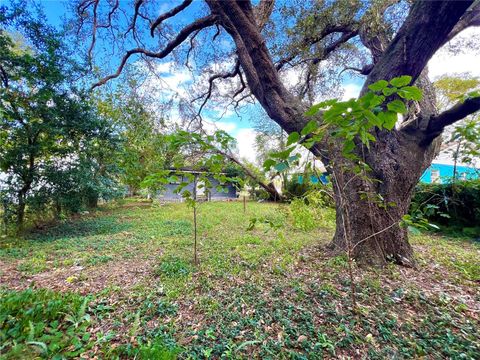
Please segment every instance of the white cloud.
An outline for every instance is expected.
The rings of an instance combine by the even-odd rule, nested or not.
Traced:
[[[456,74],[468,72],[475,76],[480,76],[480,59],[479,61],[480,50],[470,49],[456,53],[452,53],[449,49],[450,46],[454,46],[460,42],[466,42],[476,38],[480,43],[480,28],[474,27],[465,30],[456,37],[448,44],[438,51],[429,62],[429,75],[432,80],[446,74]]]
[[[152,64],[150,68],[144,64],[140,64],[139,67],[147,73],[146,81],[142,84],[142,90],[147,93],[157,95],[161,99],[167,101],[171,98],[177,96],[184,98],[188,98],[188,92],[187,87],[193,80],[191,72],[185,67],[176,65],[172,62],[165,62]]]
[[[356,84],[350,83],[343,85],[343,93],[342,100],[348,100],[352,98],[357,98],[360,93],[361,89],[361,86]]]
[[[232,133],[237,127],[237,125],[233,122],[208,121],[204,119],[202,122],[203,128],[207,133],[212,133],[216,131],[217,130],[222,130],[228,133],[232,134]]]
[[[237,141],[237,148],[238,152],[237,154],[241,159],[245,159],[250,162],[255,163],[257,162],[257,154],[255,148],[255,141],[256,133],[254,129],[250,128],[244,128],[246,129],[241,129],[237,131],[236,137]]]

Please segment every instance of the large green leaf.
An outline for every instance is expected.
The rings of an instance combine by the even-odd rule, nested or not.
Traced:
[[[402,87],[410,84],[412,77],[407,75],[402,76],[398,77],[397,77],[390,80],[390,84],[393,86],[398,87]]]
[[[369,89],[373,91],[379,92],[383,90],[384,88],[388,86],[388,82],[385,80],[380,80],[368,86]]]
[[[293,133],[289,134],[287,141],[287,146],[288,146],[299,141],[300,137],[300,136],[298,132],[291,132]]]
[[[386,112],[382,112],[377,115],[377,116],[382,122],[383,123],[383,127],[389,130],[393,129],[397,121],[397,112],[387,111]]]
[[[407,109],[405,105],[402,101],[397,99],[398,100],[393,100],[393,101],[387,104],[388,111],[389,110],[397,113],[404,114],[407,112]]]
[[[419,101],[422,99],[422,91],[418,88],[414,86],[406,86],[398,90],[398,95],[404,99],[408,100],[412,100]]]
[[[318,128],[318,125],[316,121],[314,120],[312,120],[308,122],[306,126],[302,129],[301,134],[303,136],[307,135],[311,133]]]

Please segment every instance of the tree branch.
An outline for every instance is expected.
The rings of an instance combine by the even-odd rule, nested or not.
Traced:
[[[465,29],[469,27],[476,26],[480,26],[480,3],[478,0],[477,3],[472,5],[461,18],[445,40],[444,44],[448,42]]]
[[[204,100],[200,107],[198,111],[197,116],[200,116],[202,110],[205,105],[210,98],[212,93],[214,81],[217,79],[223,79],[232,78],[236,76],[240,73],[240,63],[238,59],[239,58],[237,58],[234,69],[231,71],[226,73],[220,74],[216,74],[210,77],[208,81],[209,83],[209,87],[207,91],[203,94],[199,96],[192,100],[192,102],[194,102],[199,99],[204,98]]]
[[[136,21],[139,13],[139,9],[143,2],[143,0],[136,0],[135,2],[134,9],[134,13],[133,17],[132,22],[126,31],[124,35],[125,36],[132,30],[135,32]],[[134,34],[135,36],[135,33]]]
[[[158,52],[154,52],[141,48],[137,48],[128,50],[122,59],[116,72],[102,79],[93,85],[92,84],[91,90],[99,86],[103,85],[110,80],[119,77],[129,58],[133,55],[138,54],[142,54],[149,57],[160,59],[164,58],[172,52],[177,47],[181,44],[193,33],[198,30],[214,25],[216,20],[216,16],[210,15],[195,21],[181,30],[174,39],[170,41],[162,51]]]
[[[93,18],[92,39],[91,44],[88,50],[88,56],[90,67],[91,69],[92,67],[92,54],[95,44],[96,40],[97,24],[97,11],[99,0],[94,1],[93,14]]]
[[[361,93],[365,93],[368,89],[368,85],[382,79],[388,80],[401,75],[411,75],[414,81],[418,78],[432,56],[443,44],[450,33],[473,1],[445,1],[415,1],[407,18],[395,37],[374,66],[365,83]]]
[[[427,133],[434,136],[440,134],[445,127],[465,118],[465,117],[474,113],[480,110],[480,97],[476,97],[472,98],[469,98],[462,102],[455,105],[451,108],[437,115],[430,118],[429,124],[427,129]]]
[[[167,12],[162,14],[155,20],[151,26],[150,31],[151,36],[154,37],[154,32],[157,27],[165,20],[174,16],[185,9],[187,7],[191,4],[193,0],[184,0],[183,3]]]
[[[354,28],[354,23],[353,26],[341,25],[335,25],[327,27],[320,32],[317,36],[311,36],[304,39],[296,51],[293,52],[288,56],[276,62],[275,67],[277,71],[297,57],[301,52],[299,49],[312,46],[324,39],[329,35],[336,33],[342,33],[342,36],[324,49],[323,54],[323,59],[340,45],[358,34],[358,30]]]
[[[366,64],[361,68],[349,67],[345,67],[339,74],[339,75],[348,70],[356,71],[362,75],[368,75],[371,71],[374,65],[372,64]]]

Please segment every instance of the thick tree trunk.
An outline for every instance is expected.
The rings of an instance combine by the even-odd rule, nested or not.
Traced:
[[[415,187],[424,170],[428,167],[438,148],[439,140],[425,147],[418,145],[418,140],[411,136],[397,131],[382,135],[382,140],[374,144],[366,156],[364,161],[372,168],[372,172],[356,174],[351,171],[352,166],[338,155],[330,160],[330,166],[336,202],[336,232],[333,240],[330,245],[336,252],[350,253],[360,264],[382,265],[390,261],[409,266],[414,266],[413,251],[408,241],[407,230],[399,225],[403,217],[407,213]]]

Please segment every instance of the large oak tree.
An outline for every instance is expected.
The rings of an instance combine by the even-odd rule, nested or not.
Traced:
[[[382,79],[387,80],[403,75],[409,75],[424,94],[422,101],[408,103],[409,112],[392,131],[375,130],[376,141],[366,150],[359,143],[355,150],[371,168],[369,175],[373,182],[345,171],[339,143],[334,149],[318,144],[310,150],[323,160],[333,173],[341,174],[342,183],[333,183],[337,202],[337,229],[331,246],[342,252],[347,245],[345,239],[350,239],[354,245],[353,256],[364,263],[382,264],[389,260],[408,265],[413,264],[413,252],[407,238],[407,231],[398,224],[407,212],[415,185],[438,151],[444,128],[480,109],[480,98],[471,97],[441,113],[436,110],[434,94],[427,75],[427,62],[440,48],[467,27],[480,25],[480,4],[476,1],[432,1],[404,2],[395,0],[363,1],[290,1],[275,9],[274,0],[261,0],[254,6],[250,1],[218,0],[205,0],[204,7],[194,11],[198,16],[185,26],[174,20],[199,3],[187,0],[159,14],[160,4],[150,1],[136,0],[126,12],[117,1],[83,0],[76,4],[80,28],[93,34],[87,53],[92,57],[99,36],[111,36],[119,45],[120,39],[114,35],[122,32],[121,44],[131,44],[120,58],[117,70],[97,82],[94,87],[102,85],[121,75],[127,64],[140,56],[146,60],[159,60],[175,54],[176,60],[183,57],[187,64],[192,53],[204,52],[204,70],[209,62],[227,56],[231,56],[231,70],[198,78],[206,83],[206,90],[200,94],[201,109],[211,97],[219,82],[238,78],[238,88],[230,94],[234,102],[253,95],[272,120],[288,133],[301,131],[309,120],[304,114],[312,103],[315,93],[331,86],[324,70],[340,64],[365,76],[362,94],[368,92],[368,85]],[[302,84],[292,91],[283,81],[285,71],[295,67],[300,69]],[[366,192],[376,194],[384,203],[395,204],[387,209],[376,201],[361,199]],[[129,16],[128,22],[117,20],[119,11]],[[230,48],[219,42],[220,38],[232,42]],[[349,211],[341,204],[347,201]],[[150,35],[154,40],[146,40]]]

